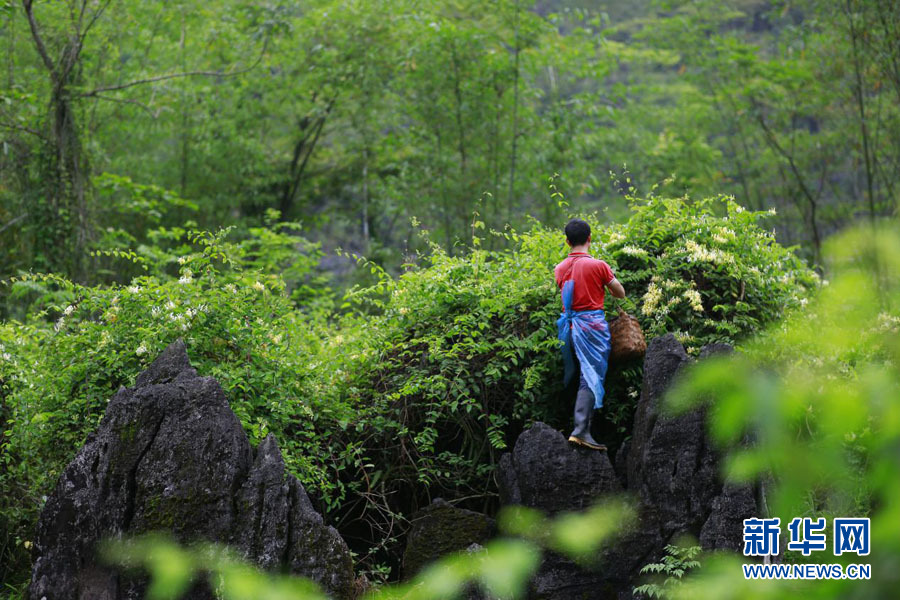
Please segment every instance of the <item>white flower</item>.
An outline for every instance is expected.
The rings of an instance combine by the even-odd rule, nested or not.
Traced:
[[[155,317],[159,315],[161,311],[160,307],[155,306],[151,308],[151,315]]]
[[[651,283],[642,299],[643,304],[642,309],[642,313],[647,316],[652,315],[655,311],[657,306],[662,298],[662,291],[655,283]]]
[[[173,301],[170,300],[166,303],[165,308],[170,311],[175,309],[177,307],[176,306]]]
[[[186,263],[188,259],[184,256],[178,258],[178,263],[182,265]]]
[[[192,278],[189,272],[185,274],[180,278],[179,277],[178,283],[182,285],[190,284],[192,282]]]
[[[64,317],[60,317],[56,322],[54,326],[55,331],[60,331],[60,329],[64,326],[65,322],[65,321]]]
[[[224,285],[224,289],[229,292],[233,294],[237,293],[237,289],[235,285],[231,283]]]
[[[135,285],[134,286],[130,286],[126,289],[131,293],[136,294],[140,292],[140,287]]]
[[[648,252],[641,248],[631,245],[627,245],[622,248],[622,252],[628,255],[638,257],[644,257],[648,256]]]
[[[143,342],[136,348],[135,353],[139,356],[140,356],[144,354],[148,351],[147,345]]]
[[[64,311],[63,311],[66,316],[70,315],[74,312],[75,308],[75,306],[74,305],[70,305],[66,307]]]
[[[261,292],[265,292],[266,288],[264,284],[258,281],[257,281],[253,283],[252,287],[256,290]]]
[[[697,290],[693,289],[689,289],[685,291],[684,296],[689,302],[691,306],[691,308],[697,312],[703,312],[702,300],[700,294]]]
[[[4,361],[11,361],[12,356],[8,353],[2,353],[4,354],[0,355]]]
[[[685,244],[685,248],[689,253],[688,261],[707,262],[718,264],[733,263],[735,262],[734,256],[719,249],[710,249],[692,240],[688,240]]]

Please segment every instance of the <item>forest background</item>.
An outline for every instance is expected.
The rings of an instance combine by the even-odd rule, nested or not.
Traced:
[[[900,177],[900,8],[893,0],[467,1],[130,2],[111,0],[5,1],[0,3],[0,337],[2,580],[18,590],[29,569],[27,544],[44,493],[103,412],[106,400],[175,337],[183,335],[202,372],[217,376],[254,441],[276,431],[288,463],[358,554],[358,568],[374,578],[388,578],[405,516],[437,494],[483,510],[497,502],[488,477],[496,458],[530,419],[566,423],[556,386],[558,365],[548,328],[558,307],[548,269],[565,254],[559,228],[572,213],[590,216],[601,254],[622,272],[647,335],[674,331],[693,353],[708,341],[736,342],[805,303],[828,269],[827,238],[846,227],[896,216]],[[627,435],[633,399],[609,417],[610,436]],[[635,367],[620,374],[621,398],[634,398],[641,373]],[[698,272],[683,268],[691,260],[708,265]],[[395,441],[412,453],[397,460]],[[446,430],[464,432],[447,443]],[[397,505],[398,490],[412,499]]]

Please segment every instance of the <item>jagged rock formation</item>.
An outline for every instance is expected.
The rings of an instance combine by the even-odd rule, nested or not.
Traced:
[[[570,510],[578,510],[589,507],[602,495],[618,491],[620,487],[614,470],[606,453],[590,450],[570,444],[560,432],[545,424],[538,422],[520,435],[512,452],[502,456],[498,468],[498,480],[502,504],[518,504],[538,508],[549,514]]]
[[[740,549],[743,521],[756,513],[755,495],[749,485],[725,485],[720,477],[719,453],[711,445],[706,433],[705,409],[696,409],[675,417],[660,416],[660,407],[664,394],[674,381],[682,368],[691,362],[680,343],[671,334],[654,339],[645,361],[642,393],[636,412],[633,435],[626,459],[627,469],[626,487],[637,494],[650,520],[658,527],[662,541],[666,543],[679,533],[686,532],[699,539],[706,549]],[[701,352],[701,360],[712,355],[732,352],[731,347],[724,344],[706,346]]]
[[[539,509],[551,515],[566,511],[581,510],[594,504],[598,499],[621,491],[621,486],[607,454],[572,445],[560,432],[543,423],[537,423],[520,435],[512,452],[502,457],[498,467],[498,479],[502,504],[519,504]],[[593,598],[598,589],[598,579],[596,574],[580,568],[573,562],[558,554],[547,552],[541,566],[531,583],[532,595],[542,598]]]
[[[457,508],[442,499],[437,498],[428,506],[414,514],[411,519],[411,525],[403,558],[403,571],[405,578],[414,575],[425,565],[438,558],[450,553],[479,547],[495,535],[496,527],[494,520],[478,512]]]
[[[271,435],[254,451],[215,378],[199,377],[190,364],[182,341],[171,344],[143,374],[139,375],[134,388],[121,388],[110,402],[101,423],[62,474],[40,517],[34,551],[34,567],[28,596],[34,600],[107,599],[143,598],[146,581],[126,578],[98,562],[95,553],[99,540],[158,530],[168,531],[179,541],[209,540],[233,545],[249,559],[268,569],[282,569],[314,579],[336,599],[353,597],[353,569],[349,549],[335,529],[325,526],[321,516],[314,510],[301,484],[287,473],[275,439]],[[213,598],[210,589],[199,583],[185,598]]]
[[[670,334],[652,340],[645,357],[642,393],[637,406],[632,438],[618,451],[615,471],[605,454],[569,446],[562,434],[540,422],[521,435],[512,453],[501,458],[498,473],[502,501],[538,508],[550,514],[583,508],[623,489],[636,500],[639,522],[618,541],[600,552],[595,568],[586,570],[556,554],[547,555],[531,586],[532,597],[547,600],[598,599],[628,597],[640,567],[661,557],[665,546],[682,534],[691,534],[704,548],[740,550],[743,519],[759,514],[751,486],[724,484],[719,475],[719,455],[709,444],[705,430],[705,415],[702,408],[674,417],[661,415],[661,400],[680,372],[691,360],[680,343]],[[732,350],[721,344],[705,348],[700,357]]]

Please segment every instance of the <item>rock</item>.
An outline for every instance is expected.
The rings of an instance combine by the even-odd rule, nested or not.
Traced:
[[[574,446],[558,431],[539,421],[519,436],[512,453],[502,456],[497,470],[502,504],[519,504],[538,509],[550,515],[566,511],[578,511],[592,506],[604,497],[621,491],[619,480],[606,453]],[[537,598],[559,600],[606,597],[597,594],[610,587],[606,582],[600,581],[596,573],[586,570],[564,557],[553,553],[547,553],[531,582],[531,595]]]
[[[652,340],[645,355],[641,395],[636,409],[632,435],[627,463],[627,485],[629,489],[640,489],[643,480],[644,456],[647,444],[656,423],[658,409],[663,395],[670,386],[679,368],[691,361],[683,347],[670,333]]]
[[[581,510],[594,504],[601,497],[620,490],[618,479],[606,453],[582,448],[569,443],[560,432],[539,421],[519,436],[512,453],[502,456],[498,466],[498,480],[502,504],[520,504],[539,509],[551,515],[563,511]]]
[[[35,600],[106,598],[112,600],[143,597],[145,581],[125,578],[97,562],[96,544],[104,538],[129,536],[164,529],[182,543],[201,540],[229,543],[249,559],[268,569],[282,569],[312,578],[335,598],[351,598],[354,578],[349,550],[335,529],[324,525],[321,517],[313,509],[300,482],[284,472],[284,464],[273,435],[265,439],[254,453],[240,423],[229,407],[223,391],[213,378],[199,377],[190,364],[184,345],[180,340],[170,345],[145,372],[138,376],[135,388],[121,388],[110,402],[101,424],[64,470],[39,519],[29,597]],[[207,586],[199,583],[185,598],[214,598]]]
[[[726,484],[720,494],[712,500],[710,515],[700,531],[699,540],[702,547],[707,550],[728,550],[739,552],[743,549],[743,520],[759,516],[759,512],[753,487],[745,484],[739,485]]]
[[[674,417],[662,414],[662,399],[683,368],[692,362],[681,344],[670,334],[651,341],[645,356],[642,391],[636,410],[632,437],[617,451],[615,471],[604,453],[572,448],[561,434],[540,422],[520,436],[512,453],[501,457],[497,473],[502,502],[527,505],[551,514],[566,510],[579,510],[622,488],[636,500],[637,523],[614,543],[600,550],[592,569],[584,569],[560,556],[549,552],[531,583],[531,597],[546,600],[588,599],[628,597],[642,566],[662,558],[665,545],[686,534],[700,540],[703,548],[741,550],[742,520],[759,514],[751,485],[725,485],[719,474],[719,455],[706,436],[705,410],[697,409]],[[727,344],[714,344],[701,349],[702,358],[733,351]]]
[[[438,497],[429,505],[412,516],[412,523],[403,557],[403,574],[407,578],[419,572],[425,565],[442,556],[458,551],[477,551],[480,546],[496,534],[496,524],[492,519],[480,513],[455,507]]]

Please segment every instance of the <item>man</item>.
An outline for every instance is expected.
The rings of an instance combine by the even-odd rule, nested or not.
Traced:
[[[625,298],[625,291],[606,262],[591,257],[588,253],[591,240],[591,229],[587,222],[580,219],[571,219],[565,227],[566,240],[571,249],[569,256],[555,267],[556,282],[561,292],[563,312],[557,323],[565,366],[564,384],[568,384],[575,372],[576,360],[580,367],[580,378],[574,413],[575,428],[567,440],[572,443],[596,450],[605,451],[607,447],[594,440],[590,432],[593,410],[603,406],[604,384],[610,349],[610,335],[603,309],[606,288],[615,298]]]

